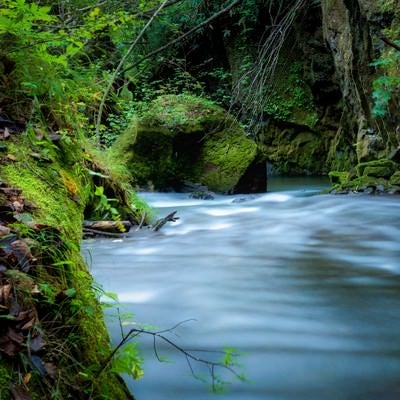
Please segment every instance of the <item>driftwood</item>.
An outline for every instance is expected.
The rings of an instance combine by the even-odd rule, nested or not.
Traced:
[[[87,230],[97,231],[103,233],[103,232],[110,233],[120,234],[129,231],[132,225],[129,221],[84,221],[83,228]]]
[[[179,219],[179,217],[175,217],[175,215],[177,212],[178,211],[174,211],[166,216],[166,217],[160,219],[153,225],[152,230],[157,232],[158,231],[168,222],[174,222]]]
[[[88,228],[83,228],[84,237],[86,238],[99,236],[103,236],[117,238],[122,238],[126,237],[126,234],[124,233],[115,233],[102,231]]]

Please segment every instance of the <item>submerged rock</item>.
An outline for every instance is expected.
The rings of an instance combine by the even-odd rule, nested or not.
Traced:
[[[176,190],[181,190],[186,181],[197,182],[208,187],[211,191],[228,192],[232,190],[256,156],[257,147],[255,143],[247,137],[237,121],[232,116],[209,100],[187,95],[166,95],[159,97],[145,107],[140,114],[139,118],[133,121],[131,126],[115,143],[113,150],[126,159],[129,168],[138,185],[143,186],[153,185],[157,190],[172,187]]]

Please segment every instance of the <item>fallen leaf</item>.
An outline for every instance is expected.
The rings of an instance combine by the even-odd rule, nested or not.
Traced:
[[[11,392],[13,397],[13,400],[32,400],[32,399],[28,392],[21,386],[12,385],[12,386],[10,389]]]
[[[22,212],[24,208],[24,206],[21,202],[17,201],[13,201],[12,204],[13,207],[16,212]]]
[[[34,317],[27,322],[20,328],[22,332],[23,331],[28,330],[32,328],[35,324],[36,322],[36,317]]]
[[[10,340],[7,341],[3,343],[0,343],[0,352],[2,352],[7,355],[11,357],[16,356],[14,355],[18,354],[20,347],[16,344]]]
[[[16,332],[13,328],[9,327],[7,333],[7,337],[15,343],[21,345],[24,341],[24,337],[22,333],[20,332]]]
[[[26,385],[28,385],[31,379],[32,375],[31,371],[30,373],[29,371],[23,378],[23,383]]]
[[[12,288],[12,286],[11,284],[7,284],[0,287],[0,303],[6,305],[10,303],[10,296]]]
[[[56,376],[57,368],[55,364],[46,362],[44,365],[46,371],[48,375],[49,376],[53,379],[55,379]]]

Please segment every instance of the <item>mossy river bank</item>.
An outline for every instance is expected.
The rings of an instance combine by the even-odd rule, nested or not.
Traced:
[[[118,294],[121,315],[132,312],[137,323],[150,325],[153,330],[168,329],[183,321],[194,319],[165,334],[182,348],[217,351],[231,345],[241,354],[238,361],[247,380],[241,383],[224,370],[217,373],[228,382],[227,392],[219,395],[217,399],[278,400],[396,399],[400,394],[400,341],[398,334],[400,327],[400,247],[398,241],[400,234],[400,204],[396,196],[336,195],[318,194],[324,183],[291,182],[289,187],[284,183],[271,180],[269,193],[252,195],[216,196],[214,200],[195,200],[182,193],[144,193],[143,197],[163,215],[175,210],[180,218],[177,222],[168,224],[159,232],[146,231],[132,232],[124,239],[92,239],[84,242],[83,251],[95,278],[106,290]],[[207,386],[193,378],[185,357],[165,342],[157,341],[155,355],[153,338],[142,334],[136,341],[145,361],[145,375],[140,381],[126,381],[137,399],[163,400],[167,398],[201,400],[213,397]],[[120,324],[115,316],[108,318],[108,326],[115,344],[120,340]],[[206,367],[192,363],[196,375],[207,377]],[[156,356],[169,361],[160,364]]]

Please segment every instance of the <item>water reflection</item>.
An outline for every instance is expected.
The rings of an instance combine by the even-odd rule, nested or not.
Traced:
[[[192,200],[183,194],[146,194],[148,200],[159,207],[162,216],[177,208],[180,222],[166,226],[159,234],[147,232],[134,233],[122,242],[100,240],[85,242],[85,251],[91,251],[94,277],[108,290],[118,293],[126,308],[135,312],[136,320],[164,328],[193,317],[198,322],[180,326],[176,340],[183,346],[190,348],[220,349],[227,345],[236,347],[244,353],[241,360],[250,383],[233,383],[228,394],[219,395],[218,399],[262,400],[287,400],[396,399],[400,398],[400,228],[400,200],[394,197],[380,198],[357,196],[309,196],[317,191],[314,186],[310,192],[292,189],[282,192],[254,196],[218,197],[213,201]],[[153,356],[152,339],[142,339],[140,344],[146,360],[144,379],[138,382],[127,381],[138,399],[164,400],[168,398],[202,400],[212,397],[204,386],[191,378],[186,361],[164,345],[160,352],[174,362],[160,365]],[[118,339],[118,325],[111,320],[109,324],[114,340]],[[248,201],[232,202],[239,197]]]

